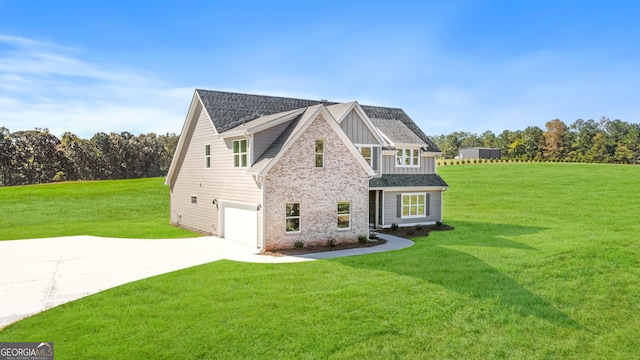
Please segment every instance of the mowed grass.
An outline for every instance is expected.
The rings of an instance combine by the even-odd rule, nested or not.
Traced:
[[[638,223],[640,167],[574,164],[515,164],[445,166],[438,170],[451,187],[445,194],[445,222],[457,227],[455,231],[433,233],[428,237],[415,239],[415,246],[394,252],[296,264],[252,264],[221,261],[121,286],[53,309],[13,325],[0,332],[0,341],[55,341],[56,359],[169,358],[281,359],[320,358],[345,359],[425,359],[436,358],[469,359],[639,359],[640,339],[640,227]]]
[[[169,188],[163,184],[164,178],[131,179],[130,180],[75,182],[13,187],[0,187],[0,240],[9,240],[78,235],[89,235],[111,237],[158,238],[192,237],[198,235],[169,225]]]

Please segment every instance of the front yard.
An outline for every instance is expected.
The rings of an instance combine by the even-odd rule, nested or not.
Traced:
[[[635,211],[640,205],[637,189],[640,167],[574,164],[519,164],[491,164],[440,168],[440,172],[451,188],[445,194],[445,222],[455,227],[455,231],[432,232],[428,237],[416,237],[414,246],[393,252],[294,264],[252,264],[221,261],[121,286],[53,309],[13,325],[0,333],[0,341],[54,341],[57,359],[100,358],[252,358],[330,358],[341,359],[366,358],[458,358],[477,359],[503,358],[634,359],[640,346],[640,242],[637,237],[640,228]]]

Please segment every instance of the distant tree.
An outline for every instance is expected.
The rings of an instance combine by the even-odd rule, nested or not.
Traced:
[[[569,126],[569,128],[573,135],[571,144],[570,157],[578,161],[586,161],[585,157],[587,153],[594,145],[594,138],[598,131],[598,123],[591,119],[585,121],[581,119],[577,119],[574,123]]]
[[[14,140],[15,150],[15,156],[14,160],[20,172],[17,177],[19,184],[34,184],[51,182],[59,171],[63,171],[63,166],[64,156],[58,149],[60,140],[46,129],[42,129],[36,128],[35,130],[23,131],[19,131],[12,134]]]
[[[0,126],[0,185],[3,186],[12,185],[15,172],[15,161],[14,163],[15,147],[9,129]]]
[[[462,139],[459,132],[455,132],[446,136],[445,141],[444,148],[442,149],[444,158],[455,158],[459,153],[459,148],[461,147]]]
[[[609,162],[611,157],[610,155],[612,146],[607,135],[604,131],[599,130],[596,134],[593,139],[593,145],[587,152],[584,157],[587,162],[595,162],[604,163]]]
[[[523,154],[521,158],[526,160],[541,159],[542,157],[542,153],[541,149],[544,144],[544,135],[543,130],[536,126],[528,126],[521,134],[521,141],[524,149]]]
[[[488,130],[481,135],[480,140],[482,147],[486,147],[491,148],[495,147],[495,142],[496,136],[492,131]]]
[[[543,155],[549,159],[565,159],[567,153],[567,128],[564,122],[558,119],[554,119],[545,124],[546,130],[543,134],[544,136],[544,148]]]

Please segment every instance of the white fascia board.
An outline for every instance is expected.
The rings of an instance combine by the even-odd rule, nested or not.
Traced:
[[[419,149],[427,145],[425,144],[407,143],[399,143],[395,144],[396,149],[402,148],[405,149]]]

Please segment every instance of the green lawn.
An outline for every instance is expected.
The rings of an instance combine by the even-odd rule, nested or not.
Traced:
[[[0,341],[55,341],[56,359],[178,358],[280,359],[284,358],[387,359],[445,358],[494,359],[510,358],[637,359],[640,346],[640,225],[638,221],[640,167],[626,166],[543,163],[530,163],[446,166],[438,169],[451,188],[445,195],[445,222],[457,227],[455,231],[432,233],[430,237],[415,239],[415,246],[394,252],[306,263],[267,265],[221,261],[121,286],[53,309],[10,326],[0,333]]]
[[[193,233],[171,226],[169,220],[169,188],[163,184],[164,178],[148,178],[142,179],[111,181],[74,182],[14,187],[0,187],[0,240],[8,240],[78,235],[90,235],[110,237],[154,238],[169,238],[199,236]]]

